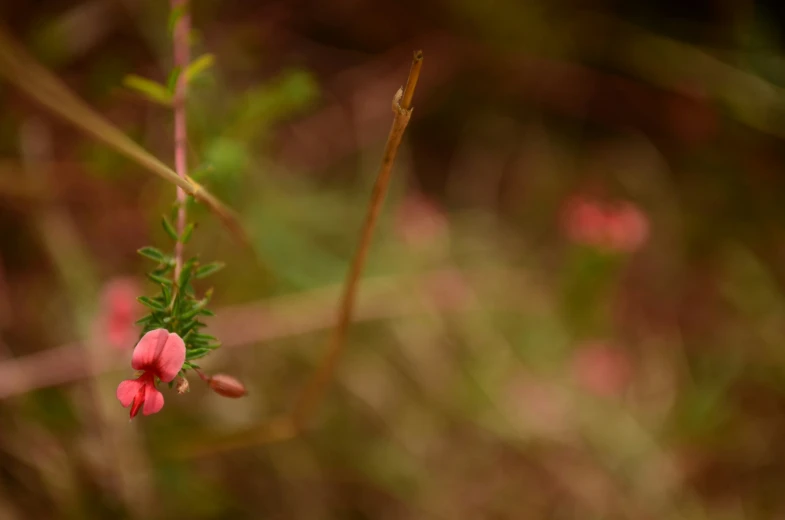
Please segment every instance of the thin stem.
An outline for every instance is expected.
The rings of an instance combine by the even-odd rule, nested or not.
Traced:
[[[392,107],[394,118],[384,151],[383,158],[372,193],[356,252],[345,282],[345,286],[338,313],[337,323],[331,334],[326,355],[322,363],[304,388],[295,404],[292,419],[295,430],[300,430],[317,405],[335,371],[339,359],[344,349],[347,332],[354,310],[358,289],[380,212],[387,192],[395,158],[412,111],[411,103],[421,69],[423,58],[422,51],[415,51],[406,87],[399,90],[394,97]]]
[[[180,176],[122,132],[71,92],[64,83],[35,61],[10,35],[4,26],[0,23],[0,75],[52,112],[136,163],[148,171],[181,188],[196,200],[203,203],[214,213],[241,244],[253,251],[250,240],[240,223],[238,215],[193,179],[188,176]]]
[[[186,113],[187,79],[184,72],[190,60],[189,34],[190,30],[190,15],[187,9],[187,0],[171,0],[172,11],[183,8],[184,12],[179,18],[174,31],[173,42],[174,65],[181,72],[178,78],[173,99],[174,121],[174,139],[175,171],[180,178],[187,179],[187,124]],[[178,208],[176,228],[178,237],[175,247],[175,260],[174,279],[178,281],[183,263],[183,253],[184,245],[181,238],[186,225],[186,193],[179,185],[176,189]]]

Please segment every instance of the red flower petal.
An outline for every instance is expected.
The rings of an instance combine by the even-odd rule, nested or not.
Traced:
[[[156,375],[164,382],[169,382],[174,379],[182,367],[185,360],[186,350],[183,340],[177,334],[173,333],[168,336],[155,362]]]
[[[145,416],[157,413],[164,407],[164,398],[162,394],[153,384],[149,384],[146,389],[145,400],[143,409],[143,413]]]
[[[139,341],[134,349],[132,360],[132,367],[137,370],[154,370],[156,362],[170,333],[164,329],[156,329],[145,334]]]
[[[116,395],[123,407],[127,407],[131,405],[140,388],[143,383],[139,380],[123,380],[118,386]]]

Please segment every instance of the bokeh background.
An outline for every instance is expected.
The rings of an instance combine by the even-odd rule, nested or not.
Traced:
[[[144,311],[134,298],[155,293],[137,248],[170,244],[158,222],[174,201],[174,187],[51,114],[8,81],[0,87],[0,519],[421,519],[764,519],[785,517],[785,235],[785,114],[784,5],[778,1],[629,2],[562,0],[241,1],[192,0],[193,54],[214,54],[215,64],[192,81],[189,100],[189,158],[195,177],[240,214],[255,253],[243,247],[202,206],[189,207],[198,225],[189,250],[229,266],[210,280],[215,292],[210,328],[225,345],[201,367],[242,379],[250,395],[233,401],[211,392],[196,378],[185,396],[166,389],[163,412],[131,421],[115,398],[115,385],[133,374],[129,361],[138,333],[130,324]],[[131,73],[165,83],[172,65],[168,2],[160,0],[60,0],[1,3],[3,28],[93,109],[169,165],[173,162],[172,113],[123,86]],[[414,49],[426,53],[413,116],[401,147],[338,375],[305,433],[295,439],[267,444],[250,435],[227,450],[215,440],[255,428],[290,410],[298,392],[320,361],[391,122],[391,96],[404,83]],[[186,443],[201,448],[186,457],[175,448]]]

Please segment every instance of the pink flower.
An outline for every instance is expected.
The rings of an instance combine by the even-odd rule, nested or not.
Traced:
[[[582,197],[573,197],[565,205],[562,217],[562,226],[569,239],[576,243],[590,246],[609,251],[630,253],[635,251],[644,245],[648,238],[649,232],[649,222],[644,213],[636,206],[628,202],[623,202],[613,206],[607,205]]]
[[[565,205],[562,217],[562,224],[568,237],[574,242],[587,245],[596,245],[602,242],[605,233],[606,225],[606,215],[604,209],[598,203],[583,197],[572,197]]]
[[[131,405],[130,418],[135,417],[141,407],[144,415],[149,415],[159,412],[165,403],[162,393],[156,388],[156,377],[167,384],[177,376],[185,360],[185,346],[183,341],[176,333],[170,333],[164,329],[156,329],[145,334],[138,343],[134,350],[131,364],[134,369],[143,371],[141,376],[133,380],[126,380],[120,383],[117,389],[117,398],[125,408]]]
[[[138,284],[133,278],[116,278],[106,283],[103,289],[102,300],[103,308],[100,323],[104,337],[111,346],[118,349],[125,349],[131,345],[136,335],[135,322],[139,316],[140,307],[135,300],[139,290]]]
[[[648,238],[649,228],[648,221],[645,215],[636,207],[629,203],[624,203],[609,215],[606,225],[605,239],[607,247],[611,250],[623,252],[632,252],[642,247]]]

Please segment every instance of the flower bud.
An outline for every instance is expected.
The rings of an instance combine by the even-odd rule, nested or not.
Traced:
[[[189,391],[189,389],[190,389],[188,380],[182,377],[177,378],[176,387],[177,392],[181,395]]]
[[[235,378],[224,374],[218,374],[209,378],[208,383],[209,387],[215,392],[225,397],[234,398],[244,397],[247,393],[247,390],[241,382]]]

